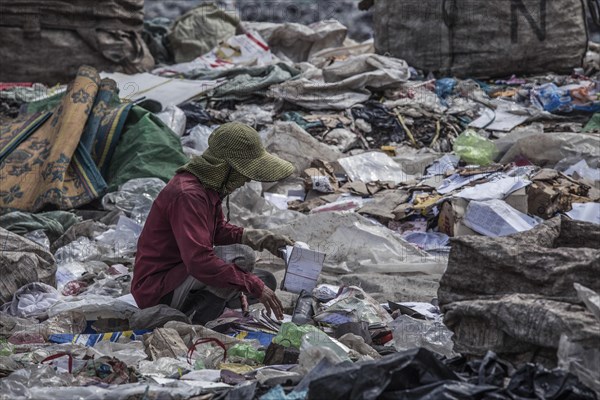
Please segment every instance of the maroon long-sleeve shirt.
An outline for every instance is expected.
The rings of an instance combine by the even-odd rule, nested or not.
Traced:
[[[138,242],[131,292],[140,308],[147,308],[157,305],[161,298],[181,285],[190,275],[209,286],[235,288],[259,298],[265,284],[255,275],[245,272],[231,263],[227,263],[217,257],[213,250],[213,246],[241,243],[243,229],[225,222],[222,210],[220,197],[216,191],[205,188],[194,175],[187,173],[180,173],[175,175],[158,196],[153,204]]]

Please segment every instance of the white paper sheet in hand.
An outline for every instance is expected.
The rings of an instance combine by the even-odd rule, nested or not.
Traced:
[[[466,226],[483,235],[492,237],[505,236],[512,234],[529,230],[539,223],[535,219],[514,209],[505,202],[501,200],[494,199],[485,201],[471,201],[468,206],[465,215],[464,222]]]
[[[286,272],[281,285],[281,289],[293,293],[300,293],[303,289],[310,293],[315,287],[323,266],[325,255],[326,254],[296,246],[286,246]]]

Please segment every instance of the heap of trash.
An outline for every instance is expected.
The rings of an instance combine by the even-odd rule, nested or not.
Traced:
[[[0,399],[132,398],[197,399],[596,399],[600,393],[600,229],[600,57],[590,44],[585,65],[565,74],[545,73],[480,79],[458,78],[427,73],[399,58],[378,54],[374,40],[355,42],[347,37],[347,27],[332,19],[308,25],[240,21],[203,4],[176,20],[147,20],[138,41],[145,55],[118,73],[115,68],[82,65],[39,82],[0,82]],[[259,252],[257,265],[276,275],[286,317],[279,322],[258,303],[246,313],[232,308],[204,326],[193,325],[186,315],[165,305],[140,310],[129,292],[137,241],[154,200],[179,167],[208,148],[208,136],[221,124],[232,121],[247,123],[259,132],[267,150],[294,164],[296,172],[279,183],[250,183],[232,194],[227,208],[234,225],[289,235],[302,244],[291,248],[285,260]],[[306,272],[301,280],[289,278],[297,271]]]

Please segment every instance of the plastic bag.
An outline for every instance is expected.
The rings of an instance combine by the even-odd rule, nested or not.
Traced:
[[[86,237],[81,237],[58,249],[54,255],[54,256],[58,265],[76,262],[84,262],[92,260],[98,260],[102,258],[103,250],[97,244]]]
[[[190,130],[189,134],[181,138],[181,143],[184,148],[190,148],[194,150],[199,154],[202,154],[208,147],[208,139],[212,132],[218,127],[217,125],[209,126],[199,124]]]
[[[586,385],[592,389],[600,396],[600,381],[598,378],[598,371],[600,371],[600,349],[596,348],[584,348],[580,345],[572,341],[563,333],[560,338],[557,355],[558,359],[558,367],[574,374]]]
[[[411,178],[403,171],[401,166],[385,153],[379,152],[368,152],[358,155],[339,159],[338,162],[344,169],[351,180],[367,183],[379,181],[392,181],[396,183],[400,183],[405,182]]]
[[[321,349],[325,348],[331,351],[342,361],[351,361],[347,354],[351,351],[349,348],[335,339],[330,337],[320,330],[314,330],[316,331],[309,332],[302,336],[300,350],[301,354],[312,348],[317,348]],[[314,364],[316,365],[320,360],[319,358]]]
[[[118,192],[109,193],[102,198],[102,206],[107,210],[117,209],[123,211],[138,224],[143,225],[153,203],[160,192],[166,185],[160,178],[137,178],[128,181],[119,187]]]
[[[145,376],[150,376],[163,377],[170,376],[177,373],[181,374],[185,371],[192,369],[190,365],[183,359],[177,359],[165,357],[153,361],[143,360],[139,362],[138,367],[139,373]]]
[[[477,165],[486,166],[492,163],[497,150],[495,144],[491,141],[482,137],[473,130],[468,129],[456,138],[454,145],[454,152],[463,160],[469,164],[473,164]]]
[[[301,345],[301,341],[303,336],[308,333],[313,332],[318,332],[319,330],[313,326],[307,325],[299,326],[290,322],[286,322],[288,323],[283,323],[278,334],[273,338],[273,343],[286,347],[293,347],[299,349]]]
[[[438,321],[417,320],[406,315],[401,315],[389,325],[393,332],[394,346],[398,351],[413,349],[412,348],[422,347],[450,358],[456,355],[453,351],[452,332],[442,323]]]
[[[132,341],[128,343],[120,343],[105,341],[100,341],[95,346],[88,349],[89,353],[97,358],[104,356],[115,357],[129,366],[132,367],[136,366],[139,362],[148,358],[148,356],[145,351],[145,347],[142,341]]]
[[[142,226],[132,219],[120,215],[116,228],[105,232],[101,235],[96,237],[96,241],[100,244],[112,250],[111,258],[117,259],[128,258],[133,259],[137,250],[137,242],[142,230]]]
[[[185,132],[186,124],[186,117],[185,113],[181,109],[176,106],[170,105],[165,108],[162,112],[156,114],[156,116],[164,122],[173,132],[177,137],[182,137]]]
[[[235,363],[243,363],[251,365],[262,364],[264,361],[265,356],[265,352],[258,350],[253,346],[249,343],[240,343],[236,344],[229,349],[227,353],[227,361]]]
[[[190,369],[192,369],[191,365],[193,365],[193,369],[217,369],[221,363],[225,362],[226,354],[226,350],[220,345],[216,339],[212,340],[208,338],[196,340],[190,349],[188,356],[188,364],[190,364]]]
[[[60,295],[56,289],[43,283],[35,282],[23,286],[17,290],[14,294],[11,302],[7,303],[2,306],[2,311],[14,316],[22,318],[36,318],[42,320],[46,319],[48,310],[52,305],[59,301]]]
[[[41,230],[35,230],[28,233],[24,235],[24,237],[37,243],[43,247],[48,251],[50,250],[50,241],[44,230],[39,229]]]

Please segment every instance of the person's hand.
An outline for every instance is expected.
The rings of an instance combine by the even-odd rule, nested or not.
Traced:
[[[255,250],[260,251],[267,250],[277,257],[282,257],[279,251],[279,249],[289,245],[290,247],[294,244],[293,240],[286,236],[274,233],[268,230],[258,229],[244,229],[242,240],[242,244],[247,245]]]
[[[271,316],[271,312],[273,312],[278,320],[283,320],[283,307],[281,302],[273,291],[268,287],[264,285],[263,291],[259,299],[259,300],[265,307],[268,316]]]

